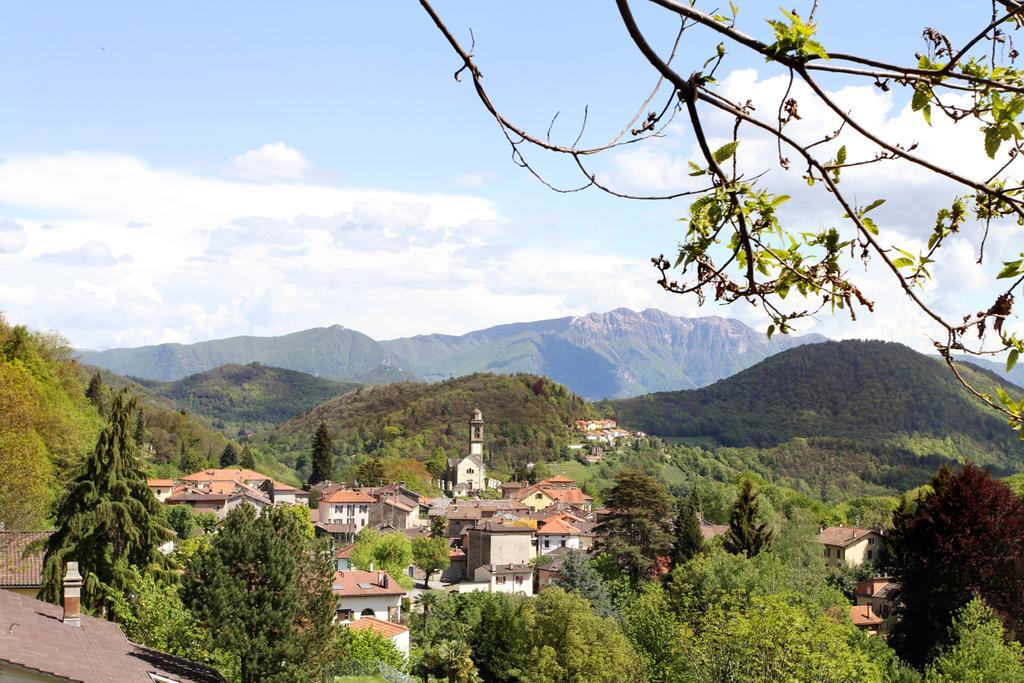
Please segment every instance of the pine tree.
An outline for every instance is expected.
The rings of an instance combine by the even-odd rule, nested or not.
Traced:
[[[692,495],[678,504],[674,527],[673,565],[680,565],[690,560],[702,550],[704,541],[700,526],[698,496],[695,489]]]
[[[1004,482],[995,479],[986,471],[968,463],[960,472],[940,471],[933,481],[934,492],[919,499],[916,508],[902,506],[888,538],[885,567],[899,586],[893,596],[898,605],[890,641],[900,657],[920,667],[935,650],[949,642],[948,628],[955,614],[976,597],[988,604],[1001,618],[1011,636],[1019,639],[1024,633],[1024,505]]]
[[[579,551],[573,550],[566,556],[561,565],[555,584],[561,587],[568,592],[573,592],[587,599],[590,603],[595,614],[603,617],[612,616],[613,612],[607,589],[599,574]]]
[[[231,467],[237,464],[239,459],[239,454],[238,447],[232,442],[228,442],[221,454],[219,462],[221,468]]]
[[[282,508],[271,508],[260,514],[250,505],[241,505],[228,514],[221,531],[213,537],[210,549],[195,556],[184,577],[183,600],[219,647],[239,656],[241,683],[267,681],[320,680],[335,633],[332,623],[335,605],[331,592],[334,570],[328,547],[306,537],[298,517]]]
[[[602,548],[610,554],[619,568],[628,574],[635,583],[647,578],[651,573],[659,559],[669,555],[672,548],[672,536],[671,529],[673,513],[672,500],[663,484],[641,470],[635,469],[623,469],[616,473],[613,485],[605,497],[605,504],[611,511],[595,530],[607,535]]]
[[[86,397],[102,416],[106,414],[106,402],[105,389],[102,378],[99,372],[95,372],[91,378],[85,393]]]
[[[255,469],[255,458],[250,446],[247,443],[243,448],[239,463],[243,468],[250,469]]]
[[[325,423],[321,422],[314,435],[312,443],[312,470],[309,482],[310,486],[330,479],[333,475],[333,445]]]
[[[111,406],[108,424],[101,432],[93,452],[86,457],[77,476],[59,505],[56,518],[57,531],[49,538],[46,546],[40,599],[59,604],[62,594],[62,582],[66,561],[77,561],[84,579],[82,598],[83,607],[92,611],[106,613],[112,591],[125,591],[144,569],[171,578],[173,566],[169,558],[159,552],[159,546],[174,537],[174,532],[166,526],[159,503],[149,489],[138,459],[133,435],[137,401],[125,391],[116,395]]]
[[[134,437],[135,442],[137,447],[142,448],[145,446],[148,439],[148,435],[144,412],[140,409],[137,414]]]
[[[749,479],[745,479],[742,483],[739,492],[731,510],[730,516],[729,529],[722,539],[725,550],[733,554],[743,554],[749,557],[755,556],[768,545],[772,537],[772,533],[765,523],[758,523],[760,512],[756,494],[753,490],[753,485]]]
[[[184,472],[188,474],[194,473],[205,468],[205,464],[198,454],[188,447],[184,439],[179,440],[179,468]]]

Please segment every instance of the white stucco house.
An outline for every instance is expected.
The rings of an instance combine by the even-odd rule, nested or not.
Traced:
[[[546,555],[557,548],[580,549],[582,531],[562,519],[553,519],[541,525],[536,534],[538,555]]]
[[[400,624],[380,620],[374,617],[367,616],[347,624],[347,628],[354,630],[370,630],[390,640],[401,653],[408,659],[410,651],[410,636],[408,628]]]
[[[398,623],[401,618],[401,602],[406,592],[393,577],[382,571],[353,570],[336,572],[332,586],[332,592],[336,599],[336,620],[342,622],[356,621],[364,617],[373,617],[381,621]]]

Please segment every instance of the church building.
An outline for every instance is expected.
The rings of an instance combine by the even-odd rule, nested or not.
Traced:
[[[483,432],[484,422],[481,411],[477,408],[473,410],[472,418],[469,422],[470,428],[469,453],[460,458],[449,458],[447,470],[441,479],[441,486],[447,496],[465,496],[477,492],[485,490],[488,482],[484,463],[483,446]]]

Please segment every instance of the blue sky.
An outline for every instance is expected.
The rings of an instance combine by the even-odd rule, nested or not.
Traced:
[[[284,332],[337,322],[380,338],[435,331],[458,333],[493,323],[652,305],[682,315],[729,315],[764,327],[760,313],[743,304],[722,309],[664,294],[655,286],[649,256],[673,250],[686,203],[638,204],[596,194],[555,195],[511,163],[507,144],[466,83],[454,82],[455,56],[416,2],[364,3],[179,2],[158,7],[152,3],[8,3],[0,10],[0,87],[6,95],[0,116],[0,306],[12,321],[64,332],[77,346],[100,347]],[[572,140],[585,104],[590,106],[589,141],[617,133],[657,80],[626,37],[613,4],[593,2],[464,3],[439,1],[435,5],[463,41],[474,28],[478,58],[493,98],[514,120],[538,131],[560,110],[556,138]],[[925,24],[943,29],[956,41],[974,25],[964,7],[924,2],[856,3],[824,0],[818,14],[825,47],[909,62]],[[649,153],[609,158],[598,170],[624,187],[674,186],[693,142],[681,127]],[[808,326],[829,335],[887,337],[927,347],[927,336],[907,321],[914,313],[894,303],[857,326],[823,317]],[[727,63],[725,88],[770,89],[766,64],[738,55]],[[951,293],[938,287],[928,295],[951,310],[978,294],[963,270],[972,250],[967,247],[945,266],[959,286]],[[851,92],[851,106],[878,107],[880,124],[897,126],[906,102],[901,96]],[[676,28],[661,10],[637,3],[637,12],[657,45],[667,49]],[[767,39],[763,17],[777,11],[772,2],[741,2],[740,27]],[[681,68],[696,69],[718,39],[690,33],[684,45]],[[578,181],[566,164],[534,153],[532,159],[557,182]],[[910,180],[905,196],[941,203],[948,188]],[[912,241],[921,236],[916,217],[892,213],[893,235]],[[791,218],[815,223],[826,219],[822,203],[796,201]],[[958,145],[937,134],[936,148]]]

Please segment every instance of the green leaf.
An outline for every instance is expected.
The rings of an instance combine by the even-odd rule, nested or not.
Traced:
[[[1002,141],[1000,131],[998,128],[993,126],[985,129],[984,142],[984,147],[988,157],[993,159],[1000,146]]]
[[[918,84],[915,88],[911,103],[913,111],[920,111],[929,104],[931,97],[931,89],[925,84]]]
[[[997,279],[1003,279],[1015,277],[1020,273],[1020,268],[1022,264],[1021,260],[1004,263],[1004,267],[997,276]]]
[[[1007,359],[1006,368],[1006,372],[1010,372],[1016,364],[1018,360],[1019,355],[1019,351],[1016,349],[1012,349],[1009,354]]]
[[[715,151],[712,156],[715,162],[720,164],[727,160],[733,156],[740,141],[732,141],[727,143]]]
[[[893,265],[897,268],[903,268],[913,266],[914,260],[910,258],[903,257],[899,257],[892,261]]]
[[[845,164],[847,157],[847,153],[846,146],[844,145],[839,148],[836,158],[837,165],[841,165]]]
[[[773,324],[768,327],[767,332],[767,336],[770,340],[775,332],[776,326]]]
[[[886,199],[877,199],[860,211],[861,215],[863,215],[869,212],[885,203]]]

